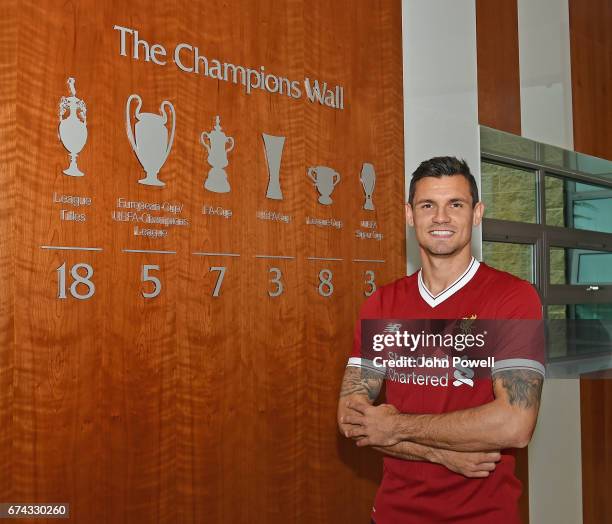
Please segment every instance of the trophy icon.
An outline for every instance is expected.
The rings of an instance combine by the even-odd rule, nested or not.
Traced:
[[[218,193],[228,193],[231,189],[224,169],[228,164],[228,154],[234,147],[235,143],[233,138],[226,135],[223,131],[220,124],[220,118],[217,114],[215,118],[215,125],[213,130],[209,132],[202,132],[200,139],[201,144],[205,147],[208,153],[207,161],[211,168],[208,173],[204,186],[207,190]]]
[[[282,200],[283,197],[280,185],[280,168],[282,153],[285,141],[285,136],[275,136],[262,133],[269,178],[266,196],[268,199]]]
[[[318,202],[324,205],[328,205],[332,204],[331,193],[340,180],[340,174],[331,168],[326,166],[317,166],[308,168],[307,175],[314,183],[320,195],[318,199]]]
[[[164,164],[170,152],[173,143],[176,119],[173,105],[168,101],[164,100],[160,106],[160,115],[149,113],[140,112],[142,105],[142,100],[138,94],[131,94],[127,100],[126,107],[126,128],[129,141],[136,156],[146,173],[146,177],[137,181],[141,184],[153,186],[165,186],[164,182],[158,179],[158,172]],[[130,113],[130,106],[133,99],[139,101],[134,114],[137,121],[135,125],[135,132],[133,134]],[[168,117],[164,109],[167,105],[172,115],[172,127],[169,140],[166,125]]]
[[[58,135],[63,145],[70,154],[70,164],[68,168],[62,171],[65,175],[77,177],[81,177],[85,174],[77,167],[77,157],[83,148],[86,142],[88,134],[86,124],[86,107],[85,102],[76,96],[75,83],[75,78],[69,77],[67,82],[71,96],[67,97],[62,97],[59,104],[59,120]],[[69,111],[68,116],[64,118],[66,111]]]
[[[361,170],[360,179],[362,185],[365,193],[365,201],[362,209],[369,210],[375,210],[374,205],[372,199],[372,193],[373,195],[376,179],[376,175],[374,170],[374,166],[370,163],[364,163]]]

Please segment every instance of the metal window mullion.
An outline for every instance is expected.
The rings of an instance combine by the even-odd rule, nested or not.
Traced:
[[[493,153],[481,152],[481,158],[486,161],[510,167],[520,168],[532,170],[536,170],[541,169],[546,173],[559,176],[565,178],[569,178],[573,181],[577,181],[598,186],[606,187],[612,189],[612,180],[582,173],[582,172],[552,166],[539,162],[519,159],[504,155]]]

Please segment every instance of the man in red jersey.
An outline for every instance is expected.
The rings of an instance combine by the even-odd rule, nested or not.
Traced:
[[[387,374],[361,353],[361,324],[357,322],[354,347],[345,372],[338,408],[338,422],[342,434],[355,440],[358,446],[371,446],[385,454],[383,477],[372,512],[372,521],[378,524],[469,524],[519,524],[518,503],[522,485],[514,473],[515,460],[512,448],[527,447],[536,423],[544,374],[542,358],[525,346],[495,360],[490,380],[449,381],[445,384],[401,379],[401,373]],[[413,174],[406,208],[408,224],[414,227],[421,254],[422,269],[381,288],[362,305],[360,319],[541,319],[541,304],[535,289],[527,282],[478,262],[471,253],[472,228],[480,224],[485,206],[479,201],[476,183],[466,163],[453,157],[436,157],[422,163]],[[387,404],[373,406],[385,379]]]

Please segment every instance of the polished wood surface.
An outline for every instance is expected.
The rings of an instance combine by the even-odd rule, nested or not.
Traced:
[[[608,159],[612,159],[612,60],[612,36],[609,29],[612,25],[612,4],[606,0],[569,0],[569,13],[571,61],[574,146],[576,151]],[[581,381],[581,420],[583,513],[584,524],[612,523],[612,505],[609,494],[612,482],[612,380],[608,371],[582,376]]]
[[[14,320],[13,301],[14,291],[13,222],[17,155],[16,144],[16,82],[17,78],[16,61],[17,34],[16,27],[16,1],[2,3],[3,15],[0,19],[0,103],[0,184],[3,198],[0,198],[0,494],[9,497],[12,493],[12,436],[13,420]]]
[[[478,114],[480,124],[515,134],[521,135],[520,85],[517,0],[476,0],[477,44]]]
[[[24,502],[70,502],[74,523],[143,523],[366,522],[381,471],[381,457],[360,450],[337,434],[335,414],[340,382],[350,348],[354,319],[367,287],[365,270],[374,270],[378,286],[405,273],[401,2],[248,1],[152,1],[17,1],[19,49],[15,52],[16,33],[2,31],[0,56],[16,56],[18,102],[14,91],[2,90],[17,111],[17,168],[2,172],[1,200],[0,303],[5,312],[0,341],[11,340],[10,321],[14,312],[15,346],[0,346],[0,418],[11,423],[0,428],[0,484],[0,499]],[[305,76],[345,86],[343,111],[259,90],[246,95],[243,86],[181,71],[169,59],[166,66],[120,56],[116,24],[137,29],[140,37],[172,49],[181,41],[198,47],[205,56],[302,81]],[[136,183],[144,174],[126,137],[125,103],[132,92],[142,96],[144,112],[157,113],[162,100],[171,100],[176,110],[176,138],[159,176],[167,185],[161,189]],[[118,200],[182,203],[189,227],[169,227],[166,239],[134,237],[132,224],[112,220]],[[58,139],[58,101],[68,94],[67,77],[75,77],[77,94],[87,104],[88,140],[77,160],[85,178],[63,176],[69,156]],[[226,169],[232,189],[228,194],[211,193],[202,188],[209,167],[199,134],[212,129],[215,115],[236,144]],[[79,263],[91,264],[96,293],[88,300],[58,299],[58,269],[65,263],[68,269]],[[266,200],[267,170],[261,133],[287,136],[281,164],[282,201]],[[342,175],[330,206],[320,206],[307,167],[329,165]],[[61,221],[53,193],[93,197],[85,224]],[[364,198],[359,176],[363,162],[372,162],[377,173],[373,212],[362,210]],[[149,300],[142,295],[153,287],[141,281],[144,265],[160,266],[151,273],[162,282],[161,294]],[[355,238],[363,220],[376,221],[383,241]],[[334,293],[326,299],[317,292],[320,271],[332,270]],[[281,270],[285,293],[273,299],[270,267]],[[342,220],[342,229],[306,225],[306,217]],[[262,209],[292,216],[288,224],[255,218]],[[231,219],[201,213],[204,205],[233,210]],[[42,250],[41,246],[98,247],[103,251]],[[227,268],[219,297],[212,297],[220,267]],[[1,143],[2,165],[11,163],[11,141]],[[18,297],[14,301],[8,281],[12,265]],[[123,249],[173,251],[177,253],[133,253]],[[193,255],[214,252],[241,256]],[[258,254],[291,257],[270,260]],[[9,128],[3,112],[2,131]]]
[[[612,159],[612,81],[612,35],[609,30],[612,25],[612,3],[608,0],[569,0],[569,13],[572,92],[574,146],[576,151],[608,159]]]
[[[520,77],[519,64],[517,0],[476,0],[477,56],[478,102],[478,116],[480,124],[521,136]],[[529,523],[529,489],[528,448],[516,449],[516,474],[523,484],[523,491],[519,502],[522,520],[525,524]]]
[[[583,376],[580,383],[581,401],[582,474],[583,508],[583,520],[584,524],[612,523],[612,501],[610,497],[610,487],[612,480],[612,382],[609,370],[606,377],[590,375]]]

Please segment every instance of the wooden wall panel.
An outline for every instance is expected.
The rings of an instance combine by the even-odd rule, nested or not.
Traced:
[[[609,490],[612,477],[612,408],[612,370],[582,376],[580,385],[581,399],[582,459],[583,511],[584,524],[595,524],[612,522],[612,502],[609,496]]]
[[[612,159],[612,94],[612,36],[609,30],[612,24],[612,4],[607,0],[569,0],[570,49],[571,55],[572,93],[574,143],[576,151],[608,159]]]
[[[477,39],[477,55],[478,103],[479,123],[486,126],[519,135],[521,134],[520,84],[517,0],[476,0]]]
[[[15,196],[15,183],[17,155],[16,140],[16,126],[17,70],[16,65],[17,53],[16,1],[3,3],[3,15],[0,21],[0,183],[3,198],[0,198],[0,500],[10,500],[12,493],[12,446],[14,343],[14,264],[13,241],[13,219]]]
[[[14,257],[0,258],[0,262],[15,263],[20,299],[15,306],[14,379],[4,346],[0,351],[2,379],[15,395],[2,397],[2,417],[14,419],[13,428],[0,433],[14,447],[3,465],[15,501],[69,501],[75,523],[204,522],[366,522],[381,469],[381,457],[359,450],[337,434],[335,415],[340,382],[350,347],[355,316],[364,297],[366,270],[375,270],[378,285],[405,273],[401,21],[401,2],[246,1],[75,2],[19,1],[19,24],[17,128],[19,160],[13,203]],[[172,50],[181,41],[197,46],[205,56],[299,80],[307,77],[345,86],[343,111],[259,90],[246,94],[242,86],[178,70],[170,56],[166,66],[120,56],[116,24],[137,29],[140,37]],[[167,185],[160,189],[136,183],[144,174],[126,138],[125,103],[132,92],[142,96],[144,112],[158,112],[161,100],[170,100],[176,109],[176,134],[173,148],[159,175]],[[66,77],[75,76],[77,95],[87,103],[87,144],[77,158],[84,178],[63,176],[68,156],[57,136],[59,98],[68,95]],[[113,220],[119,197],[127,201],[180,203],[190,226],[167,227],[167,238],[134,237],[134,223]],[[206,191],[203,186],[209,168],[199,135],[212,129],[215,115],[235,142],[227,170],[232,192],[223,194]],[[267,172],[262,137],[262,132],[286,137],[281,166],[282,201],[266,199]],[[64,263],[68,274],[75,264],[91,265],[96,292],[90,299],[58,298],[58,279]],[[312,165],[330,165],[342,175],[331,206],[322,206],[305,170]],[[53,194],[92,196],[85,223],[62,221]],[[363,162],[373,162],[377,175],[374,212],[362,210],[364,198],[359,176]],[[357,239],[363,220],[376,221],[383,241]],[[143,296],[153,285],[141,282],[144,264],[161,283],[161,293],[151,300]],[[318,293],[320,271],[332,270],[333,295],[325,298]],[[306,224],[307,217],[342,221],[341,230]],[[273,268],[281,270],[284,294],[271,298]],[[258,219],[258,210],[290,215],[290,223]],[[201,213],[204,206],[232,209],[231,218]],[[211,268],[224,266],[225,274],[218,297],[211,296],[219,273]],[[97,248],[93,250],[45,249],[41,246]],[[1,300],[10,302],[10,289],[3,286]],[[5,145],[2,161],[11,160]],[[11,196],[7,183],[1,195]],[[77,294],[89,289],[80,283]]]
[[[612,61],[612,38],[609,29],[612,24],[612,4],[605,0],[593,0],[581,1],[569,0],[569,9],[574,147],[576,151],[612,160]],[[612,482],[612,390],[612,379],[609,371],[596,376],[585,376],[581,381],[581,400],[583,515],[585,524],[612,522],[612,508],[609,497],[609,487]]]
[[[479,124],[521,136],[520,73],[519,66],[518,13],[517,0],[476,0],[477,50],[478,108]],[[528,448],[516,450],[516,474],[523,484],[523,491],[519,504],[523,522],[529,523],[529,495]]]

